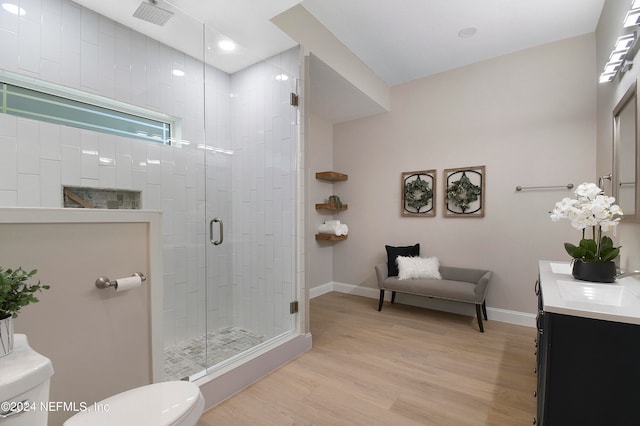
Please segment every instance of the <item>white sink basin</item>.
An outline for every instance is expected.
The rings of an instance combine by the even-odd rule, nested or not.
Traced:
[[[572,272],[572,267],[571,263],[558,263],[550,262],[549,264],[551,269],[553,273],[560,274],[571,274]]]
[[[608,284],[603,284],[569,281],[563,281],[559,280],[557,282],[562,298],[566,301],[589,303],[593,304],[613,306],[621,306],[624,287],[616,283]]]

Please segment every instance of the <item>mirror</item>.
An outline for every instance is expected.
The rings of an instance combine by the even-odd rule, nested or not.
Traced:
[[[623,222],[638,222],[639,200],[637,178],[638,135],[637,120],[638,109],[637,105],[636,84],[635,82],[627,91],[613,110],[613,144],[614,148],[613,163],[613,195],[624,213]]]

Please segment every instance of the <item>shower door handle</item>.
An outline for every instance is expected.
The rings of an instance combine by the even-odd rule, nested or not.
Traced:
[[[215,218],[210,221],[209,227],[210,235],[210,242],[215,245],[219,245],[223,243],[223,223],[221,219],[219,218]],[[219,226],[219,238],[218,240],[214,240],[213,233],[213,224],[218,222]]]

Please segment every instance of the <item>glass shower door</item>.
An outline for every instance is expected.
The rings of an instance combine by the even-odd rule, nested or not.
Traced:
[[[276,338],[296,332],[296,316],[289,307],[296,297],[296,232],[297,160],[299,151],[297,107],[290,105],[291,93],[295,93],[299,74],[298,47],[265,59],[249,58],[246,50],[239,46],[235,51],[220,51],[219,42],[228,39],[196,18],[177,10],[171,21],[192,38],[192,52],[181,52],[163,44],[147,43],[154,47],[148,55],[158,69],[156,74],[148,72],[146,84],[160,103],[180,121],[170,145],[154,147],[146,162],[149,173],[147,181],[156,204],[146,204],[163,211],[164,319],[164,375],[166,380],[186,379],[194,380],[259,348],[272,344]]]
[[[296,298],[296,215],[298,136],[297,108],[291,105],[291,93],[295,93],[298,73],[298,48],[255,62],[229,74],[205,65],[205,141],[206,209],[208,240],[206,247],[206,313],[207,367],[214,370],[235,360],[278,337],[296,331],[296,316],[291,307]],[[211,29],[206,29],[207,55],[215,55],[217,43],[223,37]]]

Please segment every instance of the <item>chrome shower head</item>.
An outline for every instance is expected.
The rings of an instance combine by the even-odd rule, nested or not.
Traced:
[[[136,10],[133,15],[135,17],[143,20],[160,26],[164,26],[169,19],[173,16],[173,12],[167,10],[156,6],[157,2],[158,1],[152,0],[148,3],[142,2]]]

